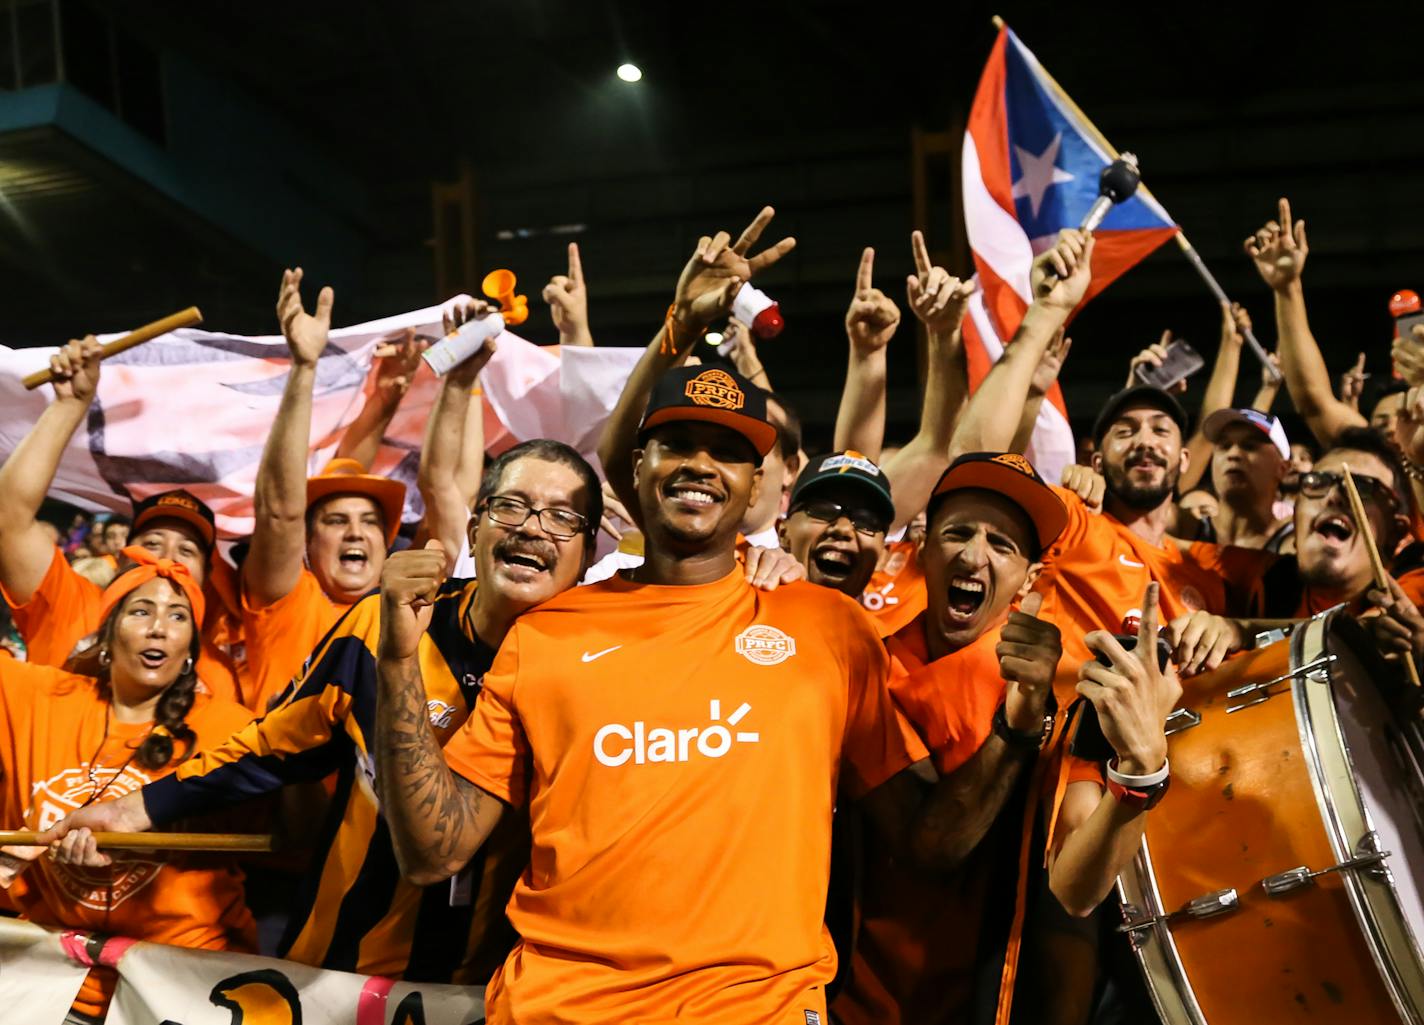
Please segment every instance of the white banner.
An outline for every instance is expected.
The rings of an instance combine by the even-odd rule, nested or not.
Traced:
[[[291,962],[251,955],[191,950],[118,938],[102,938],[71,931],[52,931],[17,920],[0,918],[0,1008],[24,1010],[20,1019],[0,1009],[0,1020],[36,1025],[61,1025],[93,960],[117,968],[118,981],[106,1020],[107,1025],[434,1025],[478,1025],[484,1021],[483,986],[416,984],[313,968]]]
[[[88,508],[128,513],[130,499],[185,486],[213,508],[223,537],[241,537],[251,533],[253,485],[263,446],[287,379],[289,358],[281,335],[248,337],[184,328],[105,360],[97,399],[65,453],[50,493]],[[542,436],[564,441],[591,457],[601,429],[642,349],[602,348],[561,351],[560,346],[540,347],[506,331],[498,337],[496,353],[483,373],[486,449],[498,452],[519,441]],[[331,331],[329,347],[319,362],[313,406],[309,471],[319,473],[373,387],[373,352],[380,343],[397,339],[409,328],[433,341],[440,336],[442,307],[438,306]],[[10,349],[0,346],[0,459],[6,458],[34,424],[54,393],[48,385],[27,393],[19,381],[28,373],[46,367],[54,348]],[[414,487],[416,465],[426,423],[439,383],[424,367],[392,424],[373,469],[408,484],[407,519],[421,514]]]
[[[87,973],[86,968],[71,961],[65,954],[60,934],[17,919],[0,918],[0,1008],[23,1009],[23,1020],[39,1025],[60,1025],[77,995]]]

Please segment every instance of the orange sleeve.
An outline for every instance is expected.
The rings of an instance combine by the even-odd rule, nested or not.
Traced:
[[[1062,532],[1052,546],[1052,550],[1065,550],[1075,546],[1085,539],[1093,523],[1095,514],[1089,511],[1079,496],[1074,492],[1057,485],[1049,485],[1064,504],[1068,513],[1068,521]]]
[[[1397,581],[1402,591],[1417,607],[1424,608],[1424,569],[1417,569],[1408,572],[1399,577]]]
[[[483,680],[483,685],[470,716],[443,749],[446,760],[453,772],[510,805],[522,806],[528,798],[530,748],[515,702],[515,689],[518,672],[518,628],[517,624],[503,642],[493,664]]]
[[[928,757],[928,752],[911,725],[894,704],[888,686],[889,658],[869,620],[856,606],[848,605],[844,635],[850,655],[846,721],[842,744],[843,779],[853,797],[863,796],[911,764]]]
[[[57,546],[49,567],[39,586],[25,603],[17,605],[8,591],[3,592],[16,626],[26,644],[27,660],[32,663],[59,667],[68,659],[78,641],[97,629],[102,589],[74,571]]]
[[[1067,759],[1068,783],[1085,782],[1093,782],[1105,787],[1105,777],[1102,767],[1098,763],[1082,759],[1068,753]]]
[[[297,583],[287,595],[266,606],[254,608],[244,593],[242,597],[242,625],[247,659],[246,698],[248,707],[260,714],[267,710],[269,704],[302,669],[304,663],[345,609],[331,603],[310,571],[303,570]]]
[[[1189,549],[1189,555],[1198,565],[1222,578],[1227,585],[1228,597],[1228,614],[1249,617],[1259,616],[1264,608],[1263,576],[1279,558],[1277,554],[1258,549],[1253,549],[1236,546],[1224,546],[1203,542],[1194,542]]]

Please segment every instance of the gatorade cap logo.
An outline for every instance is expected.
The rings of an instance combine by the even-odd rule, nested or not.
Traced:
[[[821,469],[825,471],[835,471],[844,473],[852,469],[858,470],[868,475],[878,477],[881,473],[880,469],[871,461],[859,453],[849,449],[845,453],[827,458],[823,463]]]
[[[992,462],[1008,466],[1029,477],[1035,476],[1035,472],[1028,460],[1021,455],[1014,453],[1004,453],[993,458]]]
[[[722,370],[712,369],[700,374],[688,381],[685,387],[685,395],[695,405],[728,410],[739,410],[745,405],[745,394],[732,377]]]

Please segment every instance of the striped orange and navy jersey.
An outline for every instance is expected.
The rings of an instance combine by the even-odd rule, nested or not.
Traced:
[[[335,772],[338,782],[310,869],[304,879],[279,954],[318,967],[431,982],[483,982],[514,942],[503,912],[509,893],[528,860],[528,828],[513,814],[466,871],[450,882],[422,888],[403,882],[374,788],[375,768],[368,748],[376,717],[376,654],[380,622],[380,595],[372,593],[353,606],[327,634],[275,708],[220,745],[190,759],[176,773],[143,790],[146,807],[156,826],[208,809],[266,794],[289,784],[320,780]],[[441,588],[428,632],[420,639],[419,658],[432,726],[442,746],[465,722],[496,652],[468,632],[467,613],[477,588],[473,580],[452,580]]]

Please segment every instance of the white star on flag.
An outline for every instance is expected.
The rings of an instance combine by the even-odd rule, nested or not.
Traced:
[[[1012,185],[1012,198],[1029,198],[1032,216],[1036,218],[1047,190],[1055,185],[1074,180],[1076,176],[1056,166],[1056,160],[1061,144],[1062,132],[1056,134],[1042,154],[1035,155],[1018,146],[1014,146],[1023,176]]]

